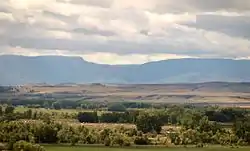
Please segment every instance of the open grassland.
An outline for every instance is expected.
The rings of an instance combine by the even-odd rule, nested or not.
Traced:
[[[142,148],[144,147],[137,148],[133,147],[129,148],[117,148],[99,147],[91,147],[69,146],[46,146],[47,151],[249,151],[250,149],[250,148],[238,148],[220,147],[216,147],[198,148],[184,148],[180,147],[172,148],[162,148],[146,147]]]
[[[250,89],[250,84],[234,83],[221,83],[210,83],[188,84],[154,84],[150,85],[145,84],[139,85],[103,85],[99,84],[87,85],[56,85],[52,86],[48,85],[27,85],[18,87],[16,93],[11,98],[22,99],[41,99],[45,98],[50,99],[69,100],[74,101],[84,100],[102,102],[104,101],[115,102],[123,100],[129,101],[152,102],[152,101],[162,103],[162,102],[169,103],[205,103],[203,102],[212,103],[228,103],[224,105],[229,105],[233,103],[238,103],[237,105],[242,107],[249,106],[250,102],[250,95],[249,97]]]

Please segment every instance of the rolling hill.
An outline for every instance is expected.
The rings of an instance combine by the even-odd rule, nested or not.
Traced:
[[[147,63],[140,65],[107,65],[91,63],[86,61],[79,57],[49,56],[43,56],[33,57],[9,55],[2,55],[0,58],[0,85],[15,85],[31,83],[46,83],[50,84],[69,83],[112,83],[135,84],[146,83],[150,84],[155,83],[193,83],[217,81],[230,82],[250,82],[250,60],[213,59],[181,59],[167,60]]]

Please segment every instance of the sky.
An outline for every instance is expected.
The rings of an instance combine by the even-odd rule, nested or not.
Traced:
[[[167,59],[186,58],[219,58],[250,59],[250,0],[0,0],[0,55],[7,54],[12,54],[30,56],[50,55],[79,56],[90,62],[106,64],[139,64],[147,62]]]

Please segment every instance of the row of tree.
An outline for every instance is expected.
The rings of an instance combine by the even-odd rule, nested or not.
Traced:
[[[161,110],[154,110],[154,111],[159,119],[159,120],[165,124],[174,125],[187,125],[191,126],[190,122],[193,121],[197,121],[202,117],[207,117],[209,121],[213,121],[221,123],[230,123],[228,124],[235,122],[236,118],[243,118],[248,115],[247,111],[243,109],[231,108],[214,108],[192,109],[175,106],[173,107]],[[104,112],[98,116],[97,112],[80,112],[77,117],[80,122],[89,123],[133,123],[136,121],[137,117],[141,111],[139,110],[127,110],[129,111],[119,112]],[[117,107],[116,109],[112,108],[113,110],[118,111]],[[189,127],[192,128],[194,127]]]
[[[72,125],[65,123],[58,123],[50,120],[44,121],[20,121],[0,122],[0,142],[8,143],[11,149],[16,142],[23,141],[33,143],[70,143],[71,145],[80,144],[103,144],[107,146],[118,145],[123,146],[127,146],[135,144],[140,145],[196,145],[201,147],[205,144],[237,145],[250,145],[250,122],[249,118],[237,120],[233,125],[232,129],[228,129],[224,128],[216,122],[211,122],[205,117],[202,118],[197,122],[192,123],[199,125],[193,128],[184,126],[179,129],[169,129],[161,130],[162,125],[158,123],[159,119],[154,113],[140,113],[136,123],[136,128],[127,127],[105,128],[102,129],[93,127],[89,128],[82,125]]]
[[[117,105],[121,105],[125,108],[151,108],[155,106],[155,107],[158,106],[150,103],[132,102],[108,103],[109,102],[96,102],[81,100],[77,101],[67,100],[53,100],[33,99],[26,99],[24,100],[14,99],[12,100],[2,100],[1,99],[0,104],[7,104],[15,106],[24,106],[32,108],[42,108],[61,109],[106,109],[113,105],[113,104]]]
[[[136,128],[131,128],[121,127],[112,129],[108,128],[98,129],[93,127],[88,128],[80,124],[78,125],[71,125],[67,123],[60,123],[52,120],[45,114],[44,118],[39,119],[34,117],[36,112],[29,110],[22,113],[15,113],[13,106],[6,106],[1,108],[0,135],[0,142],[8,143],[10,147],[8,148],[14,147],[14,144],[20,141],[24,141],[32,143],[69,143],[73,145],[78,143],[81,144],[103,144],[107,146],[115,145],[126,146],[134,144],[141,145],[187,145],[192,144],[201,147],[205,144],[212,144],[231,145],[235,144],[240,145],[250,145],[250,120],[248,112],[241,109],[227,108],[211,108],[205,109],[195,108],[185,108],[177,106],[163,110],[152,110],[117,112],[109,112],[98,115],[97,112],[80,112],[77,117],[80,122],[89,122],[93,123],[97,122],[106,123],[131,123],[135,124]],[[227,116],[228,121],[231,122],[231,127],[225,128],[223,124],[210,117],[218,117],[219,121],[222,118],[216,113],[222,113]],[[162,127],[166,124],[179,125],[180,129],[176,128],[162,130]],[[212,112],[214,114],[207,114]]]

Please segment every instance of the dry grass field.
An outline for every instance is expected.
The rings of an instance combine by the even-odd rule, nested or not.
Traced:
[[[82,99],[92,101],[123,101],[121,100],[130,101],[156,102],[175,103],[217,103],[223,105],[223,103],[234,105],[236,104],[239,106],[249,106],[250,100],[250,83],[229,83],[215,82],[213,83],[187,84],[156,84],[126,85],[114,85],[92,84],[79,84],[57,85],[29,85],[19,86],[17,91],[13,97],[20,98],[37,98],[46,96],[46,97],[58,99],[78,100]]]

